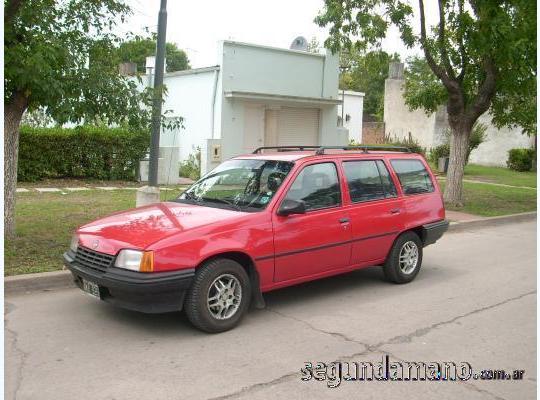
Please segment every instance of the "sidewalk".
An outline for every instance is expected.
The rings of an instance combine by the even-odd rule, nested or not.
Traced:
[[[489,217],[485,217],[457,211],[447,210],[445,211],[446,217],[446,219],[452,222],[464,222],[476,220],[480,220],[488,218]]]
[[[487,182],[478,180],[468,179],[463,179],[463,182],[479,184],[482,184],[495,186],[513,188],[522,189],[537,190],[537,188],[528,186],[519,186],[504,184],[491,182]],[[446,180],[446,176],[437,176],[437,179],[442,180]]]

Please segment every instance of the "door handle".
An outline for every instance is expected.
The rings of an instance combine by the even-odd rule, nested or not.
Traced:
[[[343,224],[346,223],[350,222],[350,219],[345,217],[346,218],[341,218],[340,217],[339,222]]]
[[[400,213],[400,209],[398,208],[393,208],[395,209],[391,209],[390,212],[392,214],[398,214]]]

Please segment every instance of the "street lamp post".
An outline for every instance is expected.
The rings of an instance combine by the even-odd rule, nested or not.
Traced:
[[[161,2],[158,19],[158,29],[154,75],[153,97],[152,116],[152,125],[149,170],[149,186],[158,187],[158,165],[159,151],[160,129],[162,106],[163,84],[166,36],[167,14],[166,5],[167,7],[167,0],[161,0]]]
[[[167,13],[166,8],[167,0],[161,0],[158,21],[158,29],[154,75],[153,96],[151,130],[151,136],[150,155],[148,177],[149,184],[137,190],[136,197],[136,205],[137,207],[159,202],[160,198],[158,183],[158,170],[159,148],[162,107],[164,66],[166,35]]]

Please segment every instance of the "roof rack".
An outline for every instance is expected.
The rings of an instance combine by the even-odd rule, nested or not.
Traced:
[[[253,151],[253,154],[260,154],[264,150],[277,150],[278,152],[295,151],[311,150],[315,150],[315,154],[319,155],[323,155],[325,150],[362,150],[365,154],[370,150],[395,151],[411,153],[410,149],[406,147],[395,146],[377,145],[357,145],[355,146],[278,146],[260,147]]]
[[[359,145],[355,146],[319,146],[315,154],[320,155],[325,154],[324,151],[332,149],[347,150],[362,150],[365,154],[370,150],[378,150],[397,151],[402,152],[411,153],[410,149],[406,147],[395,146],[375,145]]]
[[[290,151],[317,150],[321,148],[321,146],[271,146],[269,147],[260,147],[254,150],[252,154],[258,154],[262,152],[262,150],[276,150],[279,152]]]

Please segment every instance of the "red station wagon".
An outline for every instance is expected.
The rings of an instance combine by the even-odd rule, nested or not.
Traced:
[[[258,308],[264,307],[263,292],[380,264],[387,279],[396,283],[407,283],[414,279],[421,267],[423,247],[436,242],[448,228],[441,194],[437,182],[423,157],[404,148],[356,147],[299,147],[259,148],[252,154],[239,156],[224,162],[191,186],[176,199],[117,213],[82,226],[75,233],[69,251],[64,254],[64,261],[80,288],[100,299],[124,308],[150,313],[170,312],[184,309],[190,321],[198,328],[207,332],[221,332],[235,327],[247,311],[251,302]]]

